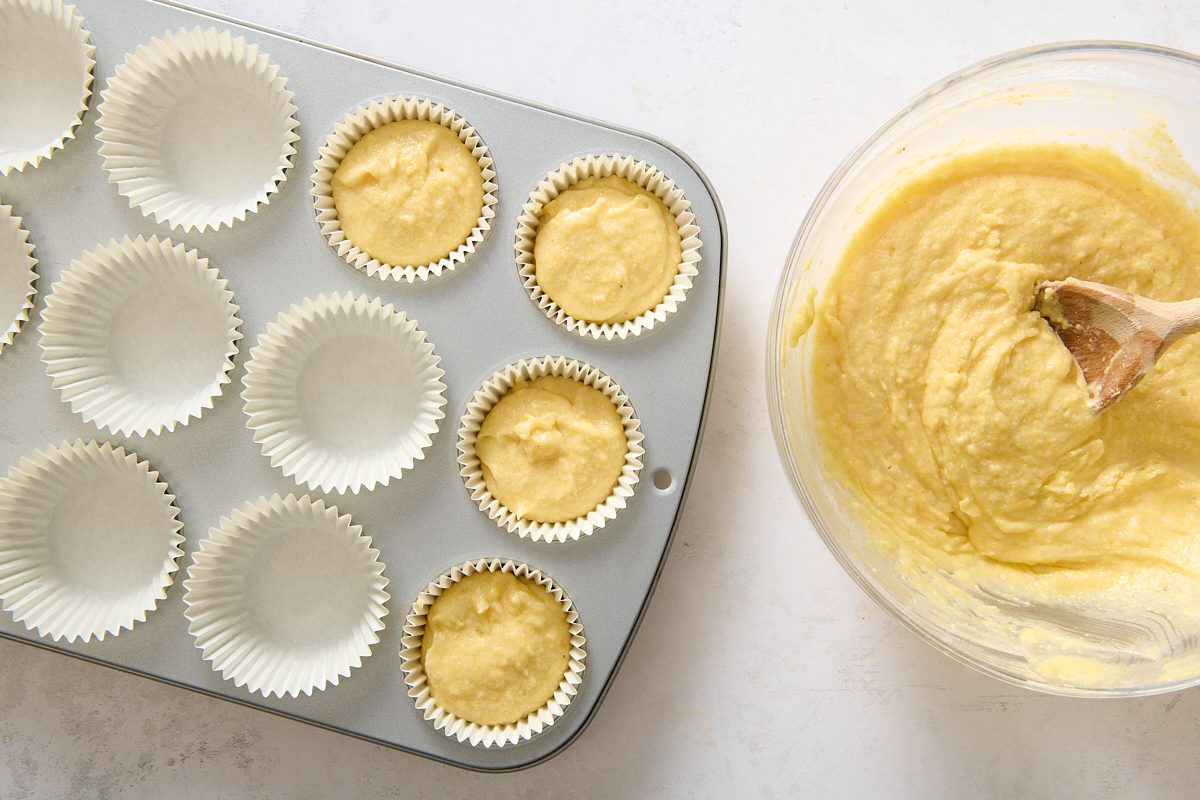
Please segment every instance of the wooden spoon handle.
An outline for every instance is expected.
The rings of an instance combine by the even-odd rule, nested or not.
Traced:
[[[1172,321],[1171,327],[1164,339],[1164,343],[1170,343],[1182,337],[1193,333],[1200,332],[1200,298],[1191,300],[1162,304],[1168,312]]]

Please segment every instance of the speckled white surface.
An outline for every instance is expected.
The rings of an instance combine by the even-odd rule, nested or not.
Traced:
[[[778,465],[765,411],[762,362],[768,304],[790,240],[809,202],[837,161],[884,116],[931,81],[968,62],[1014,47],[1058,39],[1123,37],[1200,50],[1200,6],[1182,3],[1020,2],[852,4],[716,3],[705,13],[696,2],[562,4],[549,1],[495,4],[473,25],[463,27],[464,4],[433,4],[419,11],[397,3],[300,0],[192,0],[203,7],[422,69],[659,134],[688,152],[710,176],[726,208],[731,245],[723,343],[709,427],[693,491],[659,590],[620,677],[589,730],[559,758],[521,774],[490,776],[473,774],[36,649],[0,641],[0,799],[258,797],[346,798],[507,796],[706,797],[1195,797],[1200,779],[1200,691],[1138,701],[1077,701],[1037,696],[985,679],[933,652],[870,603],[844,576],[812,532]]]

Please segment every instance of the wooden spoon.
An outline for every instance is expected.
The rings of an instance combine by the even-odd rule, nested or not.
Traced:
[[[1146,375],[1162,352],[1179,338],[1200,330],[1200,299],[1177,302],[1156,301],[1104,284],[1069,278],[1063,281],[1042,282],[1036,287],[1035,308],[1049,322],[1081,368],[1088,388],[1088,403],[1097,414],[1117,401]]]

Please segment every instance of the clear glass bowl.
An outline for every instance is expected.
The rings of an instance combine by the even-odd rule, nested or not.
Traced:
[[[807,336],[794,348],[789,347],[789,323],[814,294],[818,301],[848,241],[882,196],[877,189],[899,174],[917,168],[949,150],[994,141],[1078,141],[1104,144],[1200,205],[1193,178],[1167,167],[1145,147],[1145,129],[1162,120],[1188,164],[1200,164],[1200,59],[1189,54],[1147,45],[1116,42],[1070,42],[1015,51],[967,68],[934,85],[886,121],[842,163],[822,189],[796,235],[774,300],[768,336],[768,398],[776,441],[794,487],[817,531],[848,574],[885,609],[935,647],[973,668],[1010,683],[1050,693],[1077,696],[1139,696],[1176,690],[1200,684],[1200,620],[1169,620],[1132,609],[1126,620],[1037,605],[1016,606],[979,595],[967,605],[948,607],[909,586],[852,515],[848,495],[826,472],[811,417]],[[1024,641],[1043,630],[1065,632],[1086,645],[1088,658],[1101,668],[1091,680],[1038,670]]]

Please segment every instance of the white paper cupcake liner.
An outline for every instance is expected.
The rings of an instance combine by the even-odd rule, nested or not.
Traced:
[[[277,317],[251,352],[243,384],[247,424],[273,466],[302,484],[325,491],[358,493],[399,477],[423,456],[444,415],[445,389],[440,361],[424,332],[402,312],[376,298],[336,293],[307,300]]]
[[[533,541],[560,542],[578,539],[602,527],[625,507],[638,481],[644,453],[640,424],[626,395],[609,376],[585,363],[563,357],[544,357],[520,361],[497,372],[476,391],[461,420],[458,435],[460,473],[471,496],[481,510],[500,527]],[[565,522],[546,523],[520,519],[488,490],[476,448],[479,431],[488,412],[521,380],[530,381],[543,376],[559,376],[579,381],[600,391],[612,400],[622,420],[628,449],[622,471],[613,490],[605,501],[586,514]]]
[[[110,183],[145,215],[178,229],[203,231],[232,225],[265,204],[285,180],[298,138],[293,95],[267,54],[228,31],[195,28],[167,33],[139,46],[117,69],[101,96],[98,141]]]
[[[496,175],[488,149],[474,128],[453,111],[428,99],[398,96],[373,101],[347,115],[327,137],[314,164],[312,195],[319,225],[328,242],[346,262],[372,276],[399,281],[425,280],[453,269],[475,251],[490,229],[497,201]],[[347,239],[341,227],[332,198],[332,178],[346,153],[367,133],[389,123],[405,119],[430,121],[448,127],[470,151],[479,163],[484,183],[483,205],[477,223],[464,243],[437,262],[418,266],[395,266],[372,257]]]
[[[93,80],[94,50],[89,33],[73,5],[65,5],[59,0],[0,0],[0,175],[37,166],[72,139],[87,109]]]
[[[101,640],[145,620],[171,585],[184,538],[173,497],[155,471],[135,454],[107,443],[76,441],[38,450],[10,469],[0,486],[0,602],[18,623],[56,640]]]
[[[23,226],[22,218],[14,215],[12,206],[0,204],[0,354],[12,343],[24,324],[29,320],[34,304],[38,275],[36,271],[37,259],[33,256],[34,246],[30,241],[28,232]]]
[[[636,336],[665,321],[684,302],[697,274],[702,243],[691,205],[680,188],[659,170],[630,156],[613,155],[588,155],[563,164],[539,183],[524,205],[518,221],[515,244],[516,260],[524,285],[530,296],[547,317],[566,329],[599,340]],[[586,178],[616,176],[630,181],[656,195],[675,218],[681,241],[681,259],[675,279],[664,297],[655,307],[632,319],[621,323],[597,323],[577,319],[565,311],[540,288],[535,275],[534,248],[543,208],[569,187]]]
[[[585,669],[586,650],[582,624],[570,598],[550,577],[526,564],[497,558],[464,562],[428,584],[415,600],[406,619],[400,656],[410,696],[425,719],[449,737],[484,748],[518,744],[528,740],[551,726],[564,712],[576,695]],[[568,669],[552,697],[545,705],[515,723],[504,725],[482,725],[465,720],[437,706],[431,695],[423,665],[421,650],[428,611],[438,597],[452,585],[477,572],[506,572],[534,582],[553,594],[566,614],[571,636]]]
[[[249,502],[221,520],[200,545],[184,583],[189,629],[203,657],[226,679],[264,696],[308,695],[351,675],[379,640],[389,596],[378,552],[349,516],[308,496],[275,496]]]
[[[122,435],[143,435],[171,431],[211,408],[229,379],[240,338],[238,308],[225,280],[196,252],[168,240],[138,237],[97,247],[75,260],[51,290],[40,325],[42,357],[54,388],[83,420]]]

